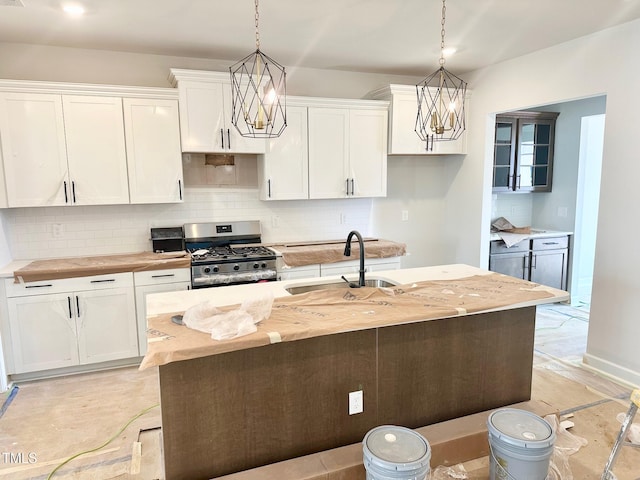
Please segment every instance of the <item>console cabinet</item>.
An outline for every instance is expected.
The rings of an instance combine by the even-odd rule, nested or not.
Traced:
[[[569,246],[569,237],[565,236],[549,238],[536,238],[523,241],[508,248],[502,240],[491,241],[490,248],[489,270],[523,279],[566,291],[567,285]]]

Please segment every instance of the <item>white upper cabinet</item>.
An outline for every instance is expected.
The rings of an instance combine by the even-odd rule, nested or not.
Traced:
[[[183,201],[182,157],[180,148],[178,102],[173,100],[138,98],[124,98],[123,103],[131,203],[166,203]]]
[[[122,100],[116,97],[84,96],[63,96],[63,106],[69,177],[71,183],[69,203],[80,205],[117,204],[129,203],[129,191],[127,171],[127,159],[125,147]]]
[[[387,102],[354,101],[346,105],[309,107],[308,115],[309,129],[309,198],[338,198],[386,196],[387,146]]]
[[[0,92],[0,130],[8,206],[13,207],[22,207],[46,205],[69,205],[70,193],[62,102],[61,95],[47,94]]]
[[[388,140],[388,155],[431,155],[466,154],[466,142],[467,132],[463,132],[459,139],[452,141],[437,141],[428,143],[420,139],[415,130],[418,109],[416,87],[408,85],[390,85],[370,93],[367,97],[377,99],[383,99],[391,102],[390,111],[390,120]],[[468,114],[470,92],[467,90],[465,110]]]
[[[171,88],[128,87],[0,80],[0,168],[0,207],[24,207],[181,202],[183,193],[180,137],[177,92]]]
[[[307,106],[289,106],[287,108],[287,126],[281,135],[268,141],[267,154],[258,156],[258,178],[261,200],[282,200],[305,199],[309,198],[308,181],[309,176],[308,147]]]
[[[232,114],[232,103],[230,78],[228,73],[171,69],[170,81],[178,88],[180,111],[180,127],[183,152],[224,153],[250,153],[257,154],[264,153],[266,149],[266,143],[265,139],[242,137],[231,122]]]
[[[308,111],[309,131],[309,169],[310,183],[309,188],[310,198],[340,198],[349,196],[350,191],[349,164],[349,110],[344,108],[334,108],[312,107]]]

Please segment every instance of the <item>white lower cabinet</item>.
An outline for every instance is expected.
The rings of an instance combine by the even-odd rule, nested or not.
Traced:
[[[284,269],[278,268],[278,280],[292,280],[299,279],[316,278],[320,276],[320,264],[315,264],[313,265],[308,265],[297,267],[291,267]]]
[[[183,290],[188,290],[191,285],[189,268],[182,268],[180,269],[156,270],[152,271],[134,272],[134,277],[136,304],[138,339],[138,347],[140,356],[144,356],[147,351],[147,338],[146,334],[147,326],[147,320],[146,297],[149,294]]]
[[[14,372],[9,372],[17,374],[138,357],[138,343],[132,273],[112,274],[20,284],[14,284],[12,280],[6,280],[6,288]]]

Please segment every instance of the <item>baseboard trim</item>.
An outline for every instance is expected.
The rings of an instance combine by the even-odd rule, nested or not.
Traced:
[[[634,389],[640,387],[640,373],[614,363],[591,354],[585,353],[583,356],[582,366],[586,369],[609,379],[624,386]]]

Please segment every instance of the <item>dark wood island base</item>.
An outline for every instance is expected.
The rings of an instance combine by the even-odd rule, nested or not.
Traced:
[[[384,423],[415,428],[531,399],[535,306],[492,312],[466,315],[309,338],[169,363],[159,366],[165,475],[166,479],[207,479],[361,441],[368,430]],[[363,390],[364,412],[348,415],[348,392]]]

